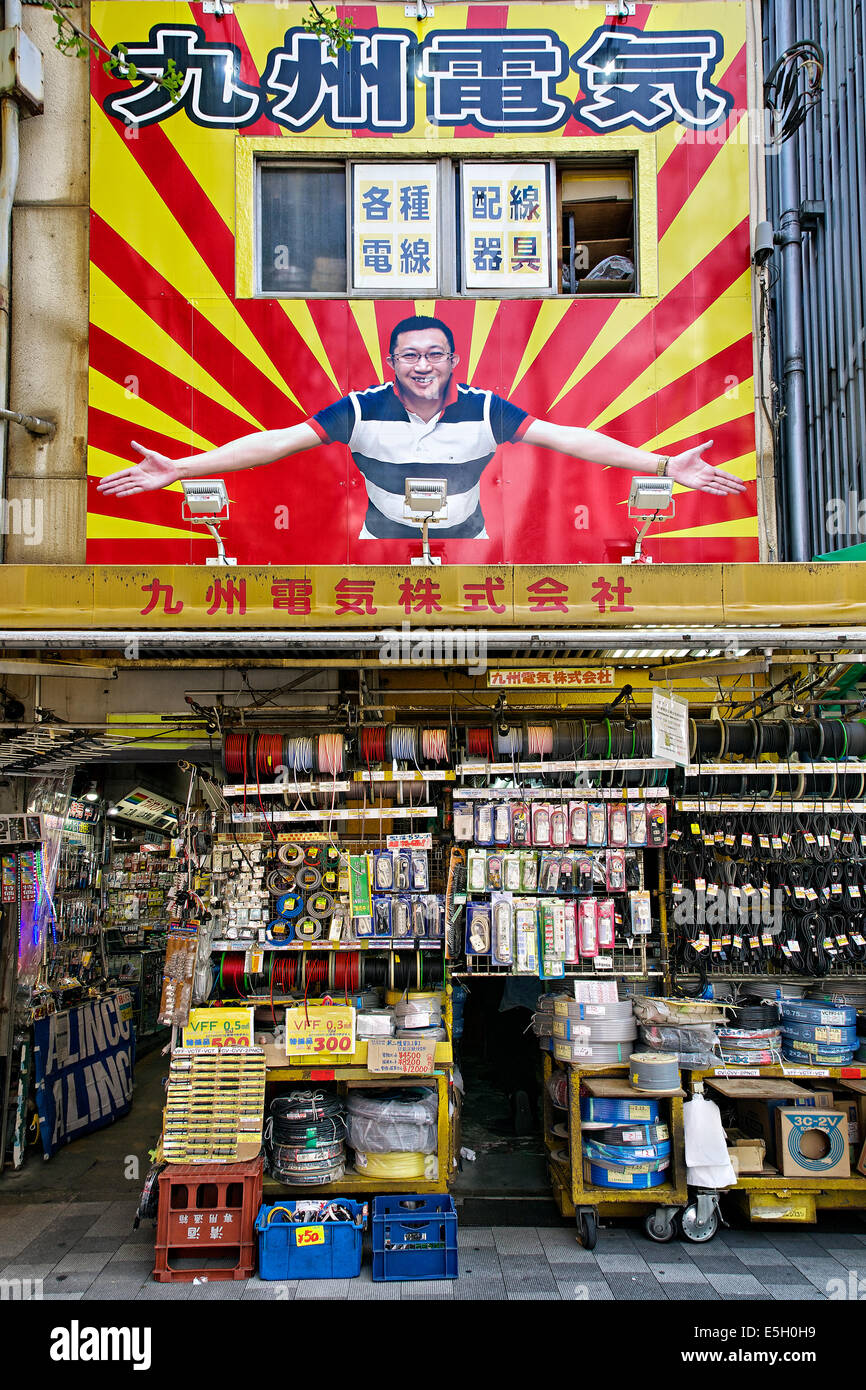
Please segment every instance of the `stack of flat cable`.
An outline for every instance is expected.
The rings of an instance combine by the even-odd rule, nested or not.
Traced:
[[[829,1006],[819,1001],[800,1000],[796,1002],[783,1002],[781,1006],[782,1024],[782,1053],[785,1060],[834,1066],[848,1065],[859,1045],[856,1008],[850,1005]]]
[[[356,1036],[359,1041],[381,1038],[391,1038],[394,1034],[394,1013],[392,1009],[368,1008],[356,1012]]]
[[[442,1024],[442,1001],[440,993],[412,993],[395,1005],[395,1037],[403,1039],[420,1039],[430,1041],[444,1041],[448,1036]]]
[[[752,1066],[774,1065],[778,1062],[782,1041],[781,1030],[777,1027],[773,1029],[760,1029],[750,1030],[733,1028],[718,1030],[719,1049],[722,1061],[728,1064]]]
[[[554,1056],[561,1061],[583,1063],[587,1065],[610,1064],[627,1061],[638,1032],[630,1001],[620,1001],[591,1005],[564,997],[555,1001],[553,1026]]]
[[[280,1182],[296,1186],[322,1185],[343,1178],[346,1160],[345,1149],[346,1127],[344,1106],[336,1095],[307,1091],[296,1091],[272,1101],[267,1136],[268,1167],[271,1175]]]
[[[665,1171],[670,1165],[671,1146],[668,1126],[660,1120],[660,1102],[647,1099],[625,1100],[591,1097],[583,1097],[580,1102],[583,1134],[582,1146],[585,1181],[597,1187],[639,1189],[660,1186],[665,1180]]]
[[[685,1024],[641,1024],[640,1035],[644,1047],[654,1052],[674,1055],[680,1067],[700,1068],[714,1065],[718,1060],[718,1040],[715,1025],[711,1023],[692,1023]]]

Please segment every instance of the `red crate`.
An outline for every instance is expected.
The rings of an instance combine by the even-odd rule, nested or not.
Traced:
[[[244,1163],[170,1165],[160,1174],[157,1234],[153,1278],[163,1282],[189,1282],[204,1276],[211,1281],[246,1279],[254,1272],[256,1261],[255,1219],[262,1200],[263,1161],[262,1156]]]

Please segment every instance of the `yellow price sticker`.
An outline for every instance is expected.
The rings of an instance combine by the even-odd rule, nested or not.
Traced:
[[[324,1227],[321,1225],[302,1226],[296,1230],[296,1246],[300,1247],[307,1246],[324,1244],[325,1240]]]

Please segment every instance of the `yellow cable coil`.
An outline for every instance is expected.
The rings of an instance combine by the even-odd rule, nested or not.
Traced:
[[[413,1152],[365,1153],[355,1151],[355,1167],[366,1176],[395,1180],[423,1179],[435,1177],[436,1156]]]

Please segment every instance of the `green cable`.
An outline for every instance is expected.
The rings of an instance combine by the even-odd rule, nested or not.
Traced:
[[[844,744],[844,748],[841,757],[846,759],[848,751],[848,746],[847,729],[845,724],[841,719],[837,719],[836,722],[840,723],[843,730]],[[837,757],[836,761],[840,760]]]
[[[606,757],[608,761],[611,757],[612,737],[612,733],[610,719],[606,717],[605,722],[608,732],[608,744]]]
[[[632,743],[631,752],[629,756],[633,758],[635,754],[636,734],[636,724],[632,731]]]

